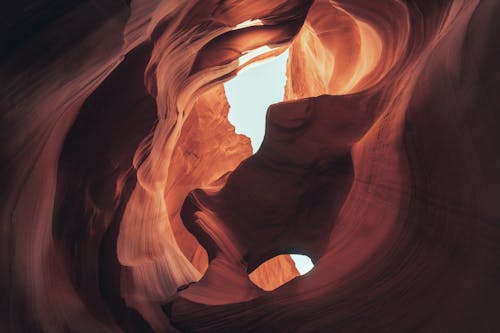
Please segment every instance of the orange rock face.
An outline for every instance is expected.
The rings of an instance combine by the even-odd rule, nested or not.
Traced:
[[[338,332],[494,332],[499,331],[500,223],[500,156],[497,145],[500,141],[498,39],[499,1],[348,0],[158,1],[135,0],[124,2],[32,1],[6,6],[0,59],[1,173],[0,285],[2,289],[0,331],[11,332]],[[284,102],[268,107],[265,138],[259,151],[252,155],[249,139],[236,133],[227,119],[229,108],[222,85],[249,64],[290,49]],[[300,277],[289,253],[307,254],[315,263],[315,269]],[[251,51],[267,45],[272,51],[253,57]]]

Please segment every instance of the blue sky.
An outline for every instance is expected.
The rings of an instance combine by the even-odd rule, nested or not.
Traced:
[[[261,144],[265,133],[265,118],[267,109],[269,105],[283,100],[286,80],[286,63],[288,56],[288,50],[272,60],[253,66],[247,70],[242,71],[233,79],[224,84],[227,98],[230,105],[229,120],[235,127],[237,133],[250,137],[254,153],[257,151]],[[297,269],[301,274],[305,274],[314,267],[309,257],[301,255],[291,255],[294,261]]]
[[[256,65],[242,72],[231,80],[225,83],[226,94],[230,105],[229,120],[236,128],[236,132],[248,136],[251,140],[254,153],[260,146],[264,136],[266,110],[269,105],[283,100],[286,80],[286,63],[288,56],[288,50],[279,56],[267,62]]]

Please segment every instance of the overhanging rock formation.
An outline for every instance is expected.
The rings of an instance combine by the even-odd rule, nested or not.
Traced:
[[[500,161],[499,28],[500,2],[495,0],[281,1],[248,0],[199,1],[34,1],[2,6],[2,51],[0,55],[1,166],[0,239],[1,331],[10,332],[430,332],[499,332],[500,286]],[[251,63],[279,54],[289,48],[285,101],[268,108],[265,141],[253,156],[249,139],[236,133],[227,118],[229,108],[222,84]],[[315,261],[315,269],[300,277],[287,253],[305,253]],[[253,57],[251,51],[266,45],[272,50]]]

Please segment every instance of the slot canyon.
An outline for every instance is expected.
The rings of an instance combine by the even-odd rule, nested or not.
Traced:
[[[500,332],[500,37],[500,0],[24,0],[3,2],[0,6],[0,196],[0,332],[484,332]],[[262,126],[261,144],[237,130],[229,115],[236,102],[229,101],[229,83],[274,59],[283,59],[284,73],[279,101],[266,102],[267,78],[254,79],[256,87],[242,92],[247,101],[260,102],[268,109],[259,110],[246,101],[245,117],[253,112]],[[299,267],[300,258],[312,260],[308,272]]]

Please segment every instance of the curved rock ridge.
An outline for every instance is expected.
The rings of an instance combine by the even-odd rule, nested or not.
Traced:
[[[232,282],[230,273],[239,270],[241,277],[247,279],[247,286],[231,293],[241,301],[257,297],[259,293],[247,294],[245,288],[252,288],[246,272],[251,272],[265,261],[278,254],[300,252],[318,260],[323,255],[339,209],[347,194],[352,182],[352,166],[349,152],[352,145],[367,128],[367,121],[347,107],[353,105],[351,96],[324,96],[318,98],[274,105],[268,110],[266,135],[259,151],[244,161],[228,176],[224,186],[217,192],[212,187],[209,191],[197,190],[190,193],[182,208],[181,216],[187,227],[207,250],[211,263],[208,271],[202,280],[180,293],[181,297],[192,300],[202,300],[197,295],[216,292],[218,285],[222,296]],[[229,302],[213,296],[204,302],[214,304]],[[218,274],[217,283],[210,283],[210,275]],[[206,293],[199,291],[206,283],[210,287]],[[223,260],[227,265],[212,264]]]
[[[40,1],[3,4],[0,63],[0,168],[1,172],[0,285],[0,332],[498,332],[500,253],[500,161],[499,38],[500,0],[380,0],[216,0]],[[261,147],[253,156],[249,139],[236,133],[227,119],[229,108],[222,84],[250,64],[279,54],[289,48],[284,101],[268,107],[266,133]],[[315,263],[313,271],[299,277],[289,253],[307,254]]]
[[[474,330],[493,331],[499,326],[491,310],[499,291],[492,278],[499,275],[495,257],[498,250],[493,240],[498,238],[498,211],[491,206],[491,187],[481,189],[487,179],[498,179],[496,173],[481,174],[486,170],[465,157],[475,152],[498,164],[498,155],[489,149],[463,117],[478,119],[497,107],[491,98],[484,105],[473,92],[484,83],[491,87],[498,85],[498,68],[488,74],[480,70],[495,66],[490,60],[495,52],[479,40],[498,40],[478,22],[493,22],[487,18],[498,5],[467,2],[428,6],[424,3],[388,3],[387,11],[392,6],[401,9],[400,14],[385,20],[368,20],[382,11],[366,11],[372,2],[335,3],[332,15],[349,15],[365,23],[369,22],[377,40],[381,42],[379,61],[355,83],[341,86],[332,72],[359,70],[356,52],[348,47],[350,58],[341,58],[345,47],[336,51],[334,40],[326,45],[310,31],[327,28],[313,21],[315,6],[325,18],[325,5],[315,1],[304,27],[292,47],[288,71],[287,99],[303,97],[353,92],[349,115],[362,114],[353,124],[359,126],[360,135],[353,138],[350,149],[354,177],[338,213],[330,222],[333,228],[324,251],[316,260],[316,267],[307,277],[297,278],[275,291],[237,304],[215,306],[182,295],[166,308],[174,324],[182,330],[201,332],[249,331],[254,332],[289,331],[363,331],[469,331]],[[243,223],[227,217],[236,206],[234,196],[223,197],[223,190],[215,195],[209,194],[210,204],[198,205],[199,210],[214,210],[236,235]],[[269,108],[266,138],[278,138],[286,142],[286,137],[272,134],[271,119],[278,118],[284,129],[301,128],[308,116],[293,109],[282,118],[272,116],[277,108],[286,111],[290,103]],[[245,168],[246,163],[266,152],[266,143],[263,148],[232,173],[258,172],[259,167]],[[288,142],[287,149],[279,149],[268,155],[292,158],[296,145]],[[270,207],[281,207],[276,202],[285,203],[289,191],[272,196]],[[334,102],[327,106],[333,124],[337,115]],[[348,128],[345,124],[337,129],[330,122],[327,126],[333,132]],[[493,140],[495,131],[489,131],[483,140]],[[252,208],[254,200],[239,200]],[[466,137],[455,137],[461,131],[468,133]],[[350,37],[354,48],[363,49]],[[287,161],[284,166],[293,166],[295,161]],[[249,237],[245,229],[242,244]],[[328,147],[334,147],[339,141],[333,140]],[[488,305],[482,303],[481,298],[488,298]],[[481,51],[472,45],[484,45]],[[465,266],[469,273],[460,275]],[[205,216],[199,213],[199,224]],[[198,191],[190,196],[201,196]]]

